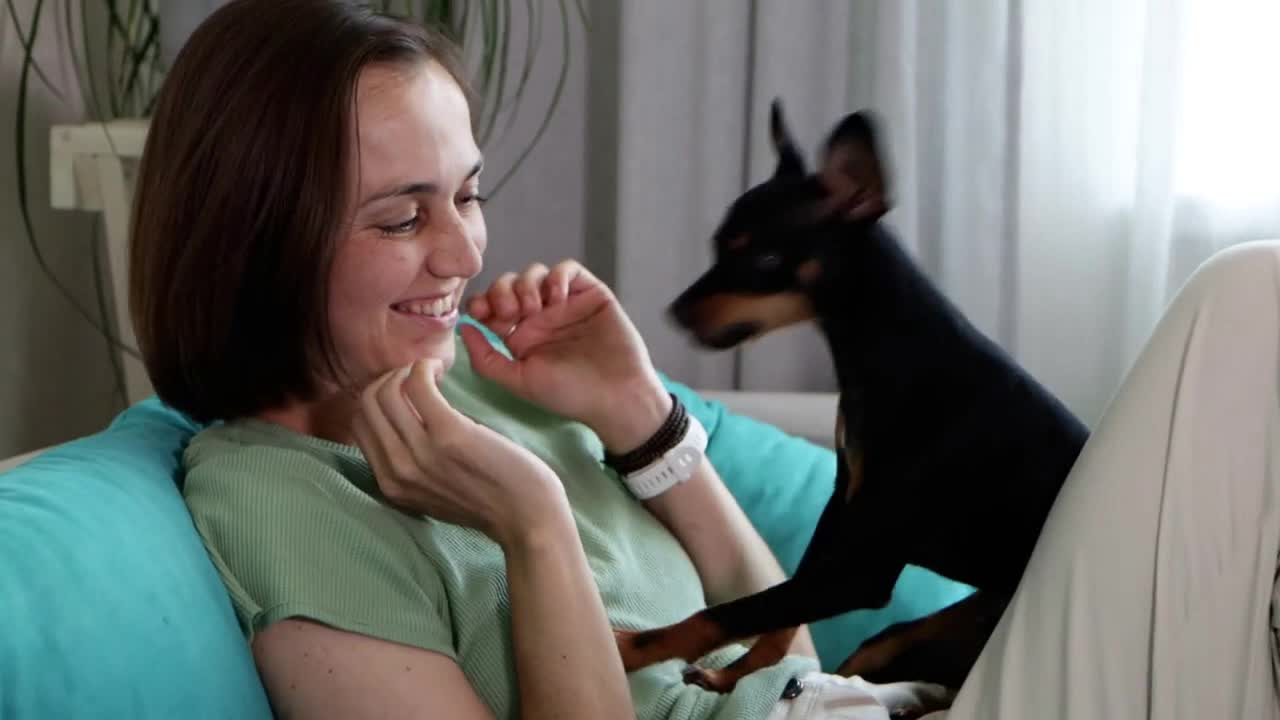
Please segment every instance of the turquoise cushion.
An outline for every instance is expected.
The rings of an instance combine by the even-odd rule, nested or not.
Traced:
[[[269,706],[224,589],[192,525],[175,482],[180,451],[197,427],[156,400],[147,400],[122,413],[106,430],[57,447],[0,478],[0,718],[271,718]]]
[[[683,384],[663,378],[668,387],[709,430],[708,456],[727,486],[788,574],[792,574],[801,559],[823,508],[833,492],[836,464],[834,452],[755,419],[729,412],[721,403],[708,401]],[[894,623],[914,619],[933,612],[968,596],[974,589],[918,567],[909,565],[900,576],[889,603],[883,608],[853,611],[809,626],[824,670],[834,671],[864,640]],[[856,556],[850,556],[850,572],[856,572]]]

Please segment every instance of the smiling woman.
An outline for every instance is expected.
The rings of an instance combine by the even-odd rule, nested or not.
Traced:
[[[478,152],[469,133],[448,133],[450,127],[470,128],[469,92],[454,47],[431,29],[369,14],[332,35],[333,48],[314,42],[336,15],[355,12],[341,3],[289,2],[230,3],[230,10],[213,14],[180,53],[159,96],[137,178],[130,247],[131,310],[143,356],[156,393],[198,420],[243,416],[318,393],[319,369],[331,381],[367,379],[372,363],[409,357],[390,334],[393,302],[461,293],[462,282],[478,269],[485,241],[483,217],[475,210]],[[423,243],[387,243],[387,239],[429,235],[445,243],[435,257],[439,282],[406,273],[421,256]],[[382,344],[344,366],[339,360],[359,321],[373,321],[367,332],[384,332]],[[372,202],[353,213],[357,198],[413,184],[428,186],[413,193]],[[447,345],[444,330],[412,341]],[[368,276],[392,272],[373,287],[361,287]],[[239,22],[245,5],[252,7],[254,22]],[[223,47],[246,47],[239,55],[224,52]],[[296,32],[277,32],[286,23]]]

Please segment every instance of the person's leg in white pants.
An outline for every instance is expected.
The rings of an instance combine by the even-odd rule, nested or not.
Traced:
[[[1280,243],[1255,243],[1224,250],[1201,267],[1175,299],[1088,442],[1053,508],[1017,593],[951,709],[946,720],[1105,720],[1241,718],[1264,720],[1280,718],[1271,610],[1280,541]]]

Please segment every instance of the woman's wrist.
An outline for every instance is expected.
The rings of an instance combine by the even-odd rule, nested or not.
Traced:
[[[525,505],[526,512],[511,516],[506,524],[496,527],[490,537],[510,556],[519,556],[551,549],[562,548],[569,544],[578,542],[577,530],[563,489],[553,502],[539,504],[539,508],[532,511],[530,505]]]
[[[672,409],[672,398],[656,377],[636,384],[633,388],[625,389],[612,396],[607,416],[589,424],[609,453],[616,455],[624,454],[641,446],[664,424]]]

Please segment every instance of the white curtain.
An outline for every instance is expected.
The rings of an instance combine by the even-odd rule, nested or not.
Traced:
[[[792,2],[756,0],[753,51],[748,59],[747,183],[761,181],[772,169],[763,122],[769,97],[782,95],[807,146],[813,149],[841,113],[867,106],[884,117],[896,205],[886,219],[927,271],[981,329],[997,340],[1089,422],[1097,418],[1167,303],[1193,269],[1214,251],[1234,243],[1280,235],[1280,0],[1045,0]],[[798,331],[757,343],[743,353],[736,381],[747,389],[827,389],[833,386],[816,333]],[[639,61],[644,48],[624,47],[623,58]],[[694,165],[690,185],[713,166]],[[676,271],[681,282],[701,268],[695,266]],[[663,348],[674,354],[699,352],[682,346]],[[742,119],[739,107],[716,111]],[[688,230],[705,237],[711,223]],[[711,385],[726,378],[697,378]]]

